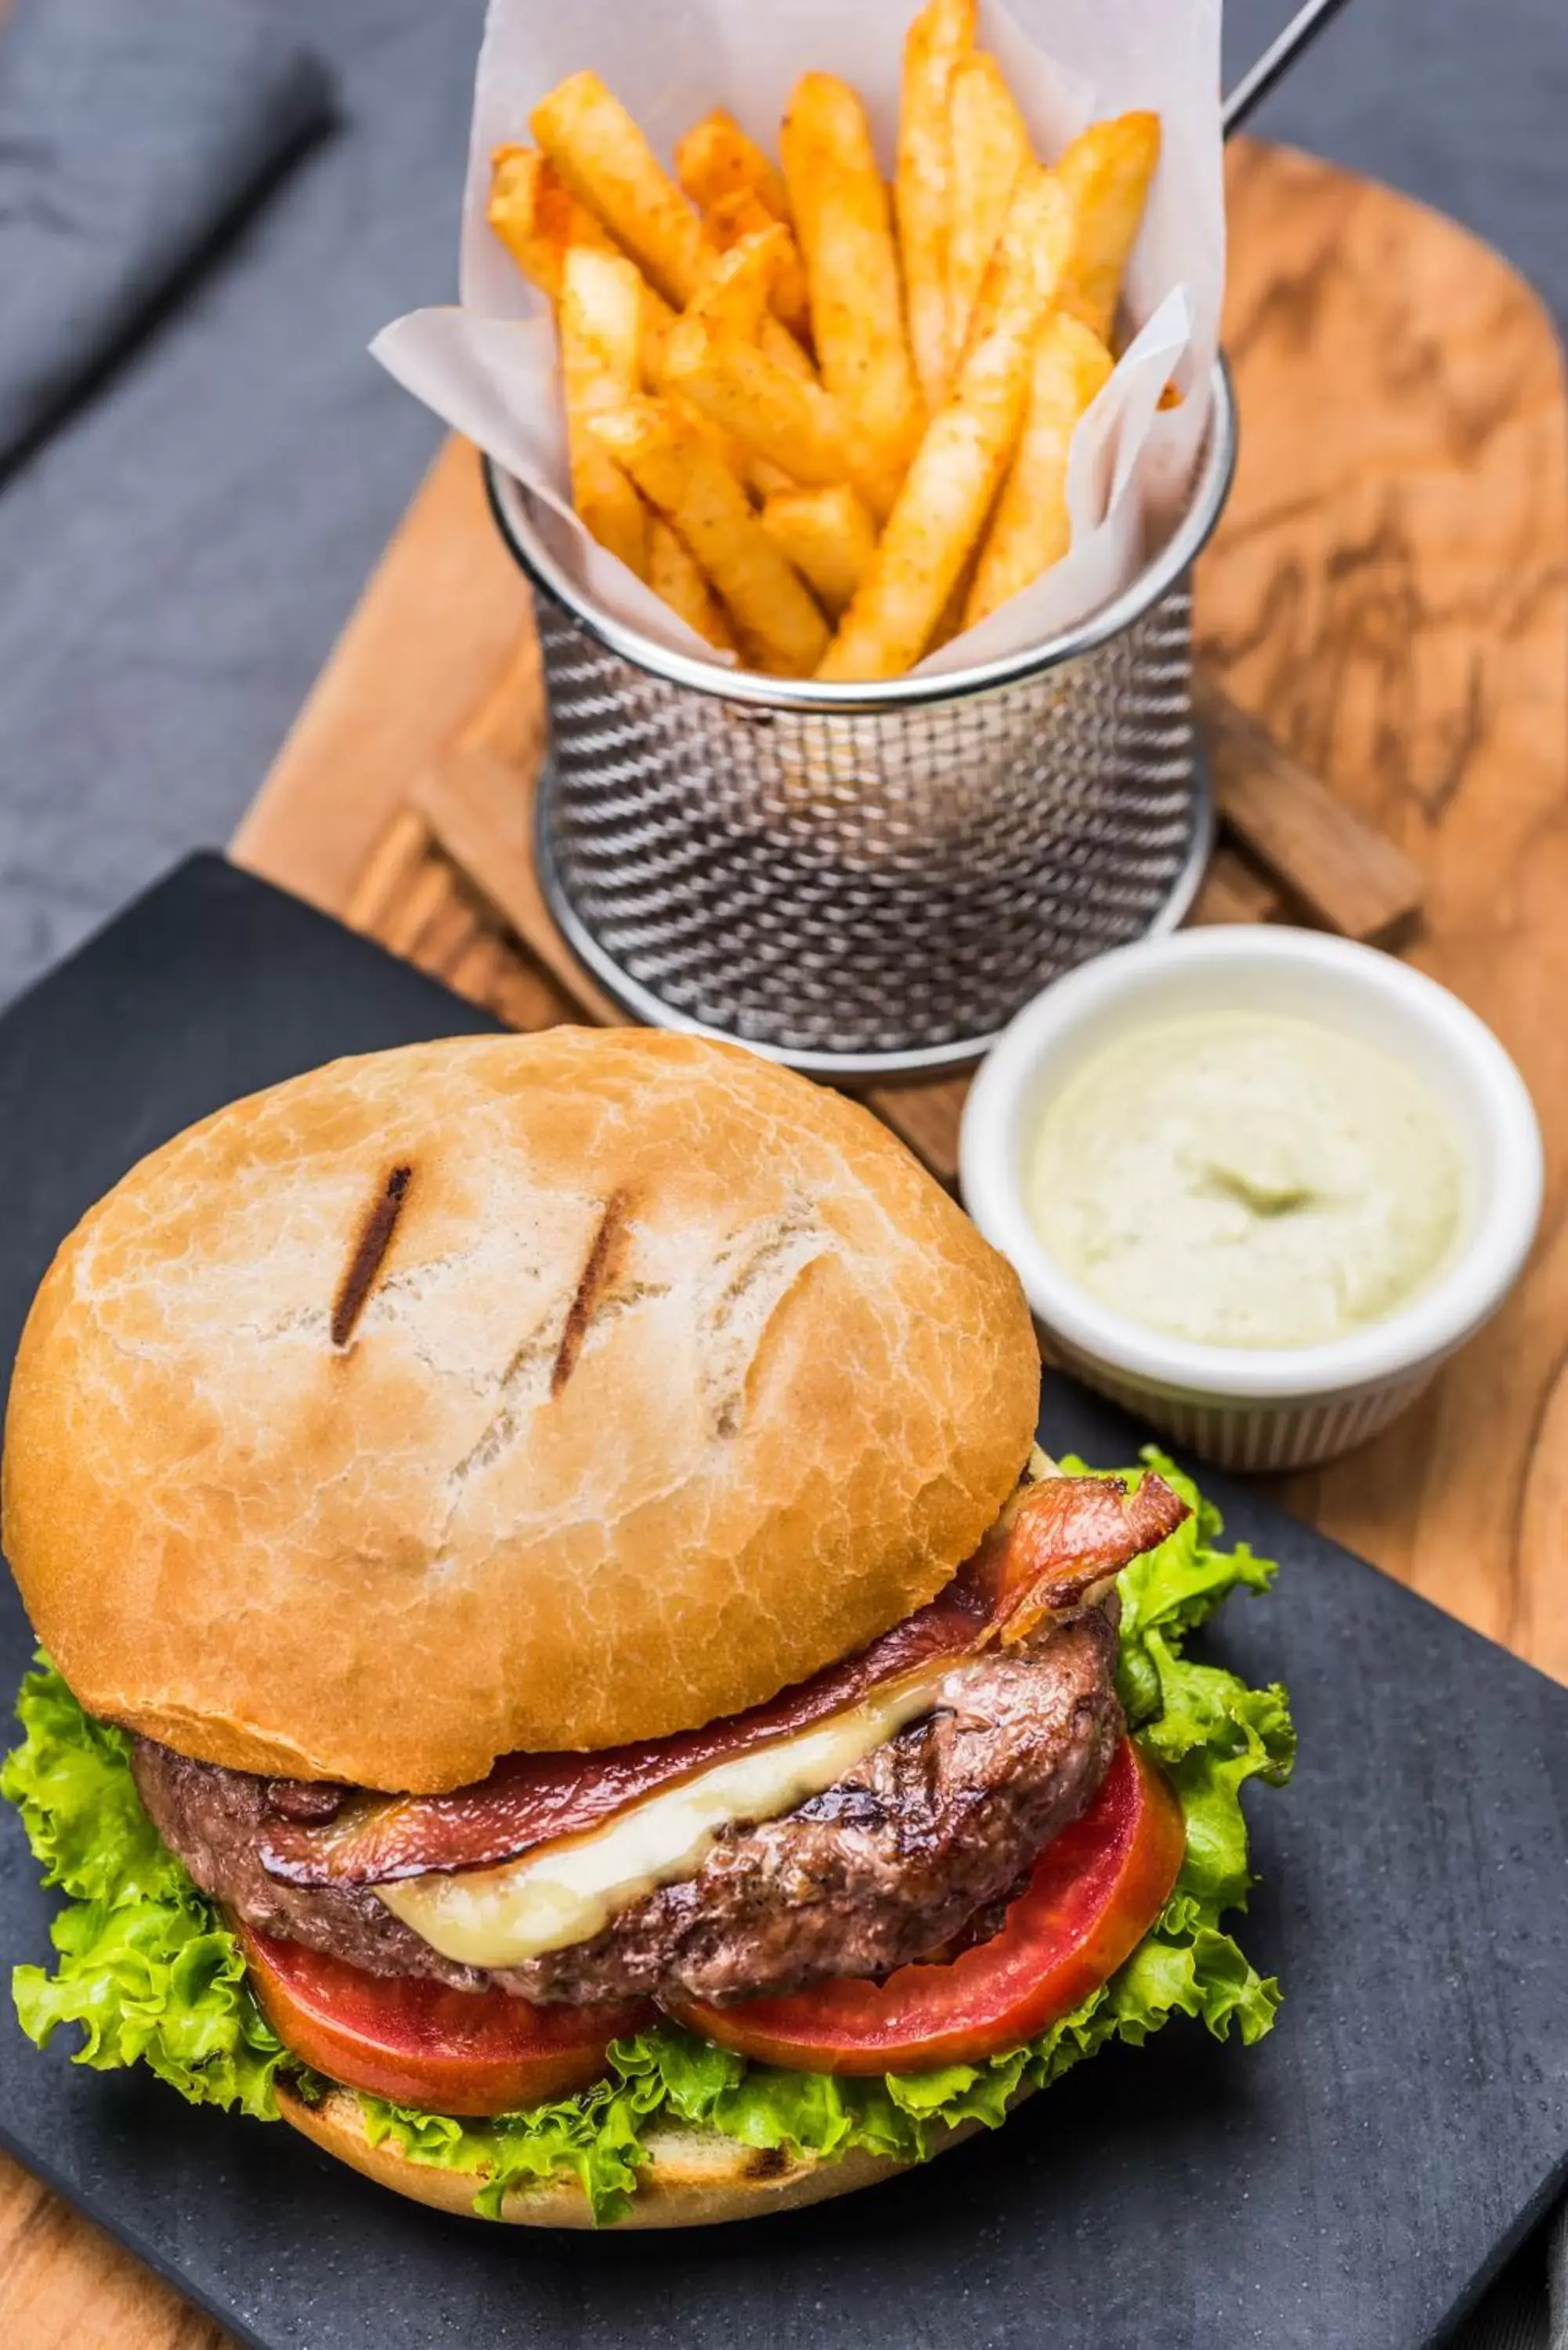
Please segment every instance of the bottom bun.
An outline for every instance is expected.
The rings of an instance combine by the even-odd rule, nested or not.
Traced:
[[[744,2146],[716,2132],[662,2121],[649,2129],[643,2141],[649,2158],[638,2172],[638,2186],[628,2212],[612,2225],[620,2229],[666,2229],[753,2219],[857,2191],[898,2175],[911,2165],[857,2149],[836,2160]],[[373,2147],[366,2136],[361,2107],[353,2093],[335,2086],[319,2105],[306,2105],[279,2079],[275,2086],[282,2116],[314,2143],[373,2181],[422,2204],[472,2219],[483,2172],[439,2168],[413,2161],[388,2140]],[[576,2178],[561,2178],[507,2190],[500,2217],[509,2224],[587,2230],[594,2224],[586,2195]],[[971,2120],[944,2134],[935,2151],[944,2152],[983,2126]]]

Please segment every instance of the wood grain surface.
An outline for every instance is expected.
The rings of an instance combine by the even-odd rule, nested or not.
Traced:
[[[1211,667],[1194,675],[1194,702],[1199,729],[1207,751],[1217,813],[1232,840],[1293,894],[1294,910],[1318,925],[1361,942],[1394,948],[1406,941],[1418,925],[1425,890],[1420,868],[1397,845],[1275,743],[1273,736],[1219,686]],[[1255,894],[1235,877],[1249,868],[1233,847],[1221,876],[1243,899]],[[1210,906],[1196,918],[1217,920],[1211,891]]]
[[[1392,837],[1423,879],[1427,916],[1411,957],[1472,1003],[1518,1057],[1543,1115],[1549,1194],[1541,1243],[1516,1299],[1403,1424],[1349,1461],[1283,1484],[1284,1501],[1480,1628],[1568,1680],[1568,421],[1556,341],[1535,296],[1497,256],[1437,214],[1303,156],[1239,141],[1231,157],[1231,249],[1226,329],[1243,424],[1238,484],[1199,577],[1199,631],[1204,659],[1283,749]],[[377,889],[398,899],[397,858],[421,857],[494,744],[472,734],[524,631],[527,597],[486,517],[472,453],[454,444],[439,459],[233,847],[240,859],[318,903],[374,928]],[[0,2161],[0,2339],[9,2350],[206,2350],[223,2337],[16,2168]],[[449,879],[420,919],[446,928],[423,939],[519,1025],[547,1018],[549,995],[509,1002],[516,970],[483,905],[455,898]],[[1222,852],[1207,892],[1210,918],[1277,919],[1282,901],[1251,866]],[[949,1147],[962,1086],[924,1089],[934,1149]]]
[[[1286,1504],[1560,1679],[1568,1673],[1568,496],[1562,356],[1540,307],[1502,260],[1433,215],[1297,155],[1241,146],[1232,158],[1233,259],[1225,329],[1242,409],[1241,463],[1222,526],[1199,576],[1199,650],[1277,741],[1393,837],[1427,877],[1426,926],[1409,958],[1450,986],[1493,1027],[1520,1064],[1541,1113],[1547,1143],[1547,1193],[1541,1242],[1517,1295],[1410,1414],[1368,1449],[1281,1486]]]

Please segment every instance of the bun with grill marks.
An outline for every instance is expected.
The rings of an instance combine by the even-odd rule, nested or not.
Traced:
[[[36,1631],[85,1706],[200,1759],[256,1772],[429,1793],[477,1780],[507,1751],[602,1747],[689,1729],[761,1701],[883,1631],[936,1594],[998,1513],[1028,1457],[1037,1406],[1038,1352],[1018,1281],[937,1184],[864,1108],[739,1049],[660,1033],[558,1029],[530,1037],[462,1038],[336,1063],[222,1110],[138,1165],[66,1240],[33,1305],[16,1364],[5,1445],[4,1543]]]

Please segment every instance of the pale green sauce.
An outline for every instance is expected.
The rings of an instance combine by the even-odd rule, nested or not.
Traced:
[[[1459,1241],[1466,1210],[1466,1168],[1455,1133],[1423,1083],[1385,1055],[1307,1019],[1238,1011],[1155,1019],[1091,1056],[1045,1105],[1025,1154],[1025,1205],[1043,1243],[1068,1274],[1100,1301],[1146,1326],[1199,1343],[1246,1347],[1303,1347],[1341,1336],[1399,1310],[1444,1271]]]

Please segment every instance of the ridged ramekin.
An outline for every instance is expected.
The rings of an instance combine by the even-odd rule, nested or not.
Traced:
[[[1542,1184],[1542,1139],[1530,1097],[1515,1066],[1485,1024],[1446,989],[1397,959],[1329,935],[1272,926],[1201,929],[1141,942],[1103,956],[1057,983],[1016,1015],[980,1069],[965,1106],[960,1170],[965,1204],[980,1229],[1015,1266],[1054,1357],[1196,1455],[1231,1468],[1258,1471],[1304,1467],[1342,1452],[1375,1435],[1419,1396],[1442,1363],[1497,1310],[1521,1270],[1539,1222]],[[1023,1203],[1024,1157],[1033,1122],[1047,1099],[1084,1059],[1135,1025],[1183,1014],[1224,1010],[1268,1011],[1314,1019],[1388,1055],[1420,1076],[1449,1118],[1467,1168],[1466,1230],[1446,1272],[1397,1313],[1333,1341],[1287,1349],[1200,1346],[1148,1328],[1103,1305],[1072,1279],[1037,1237]]]

